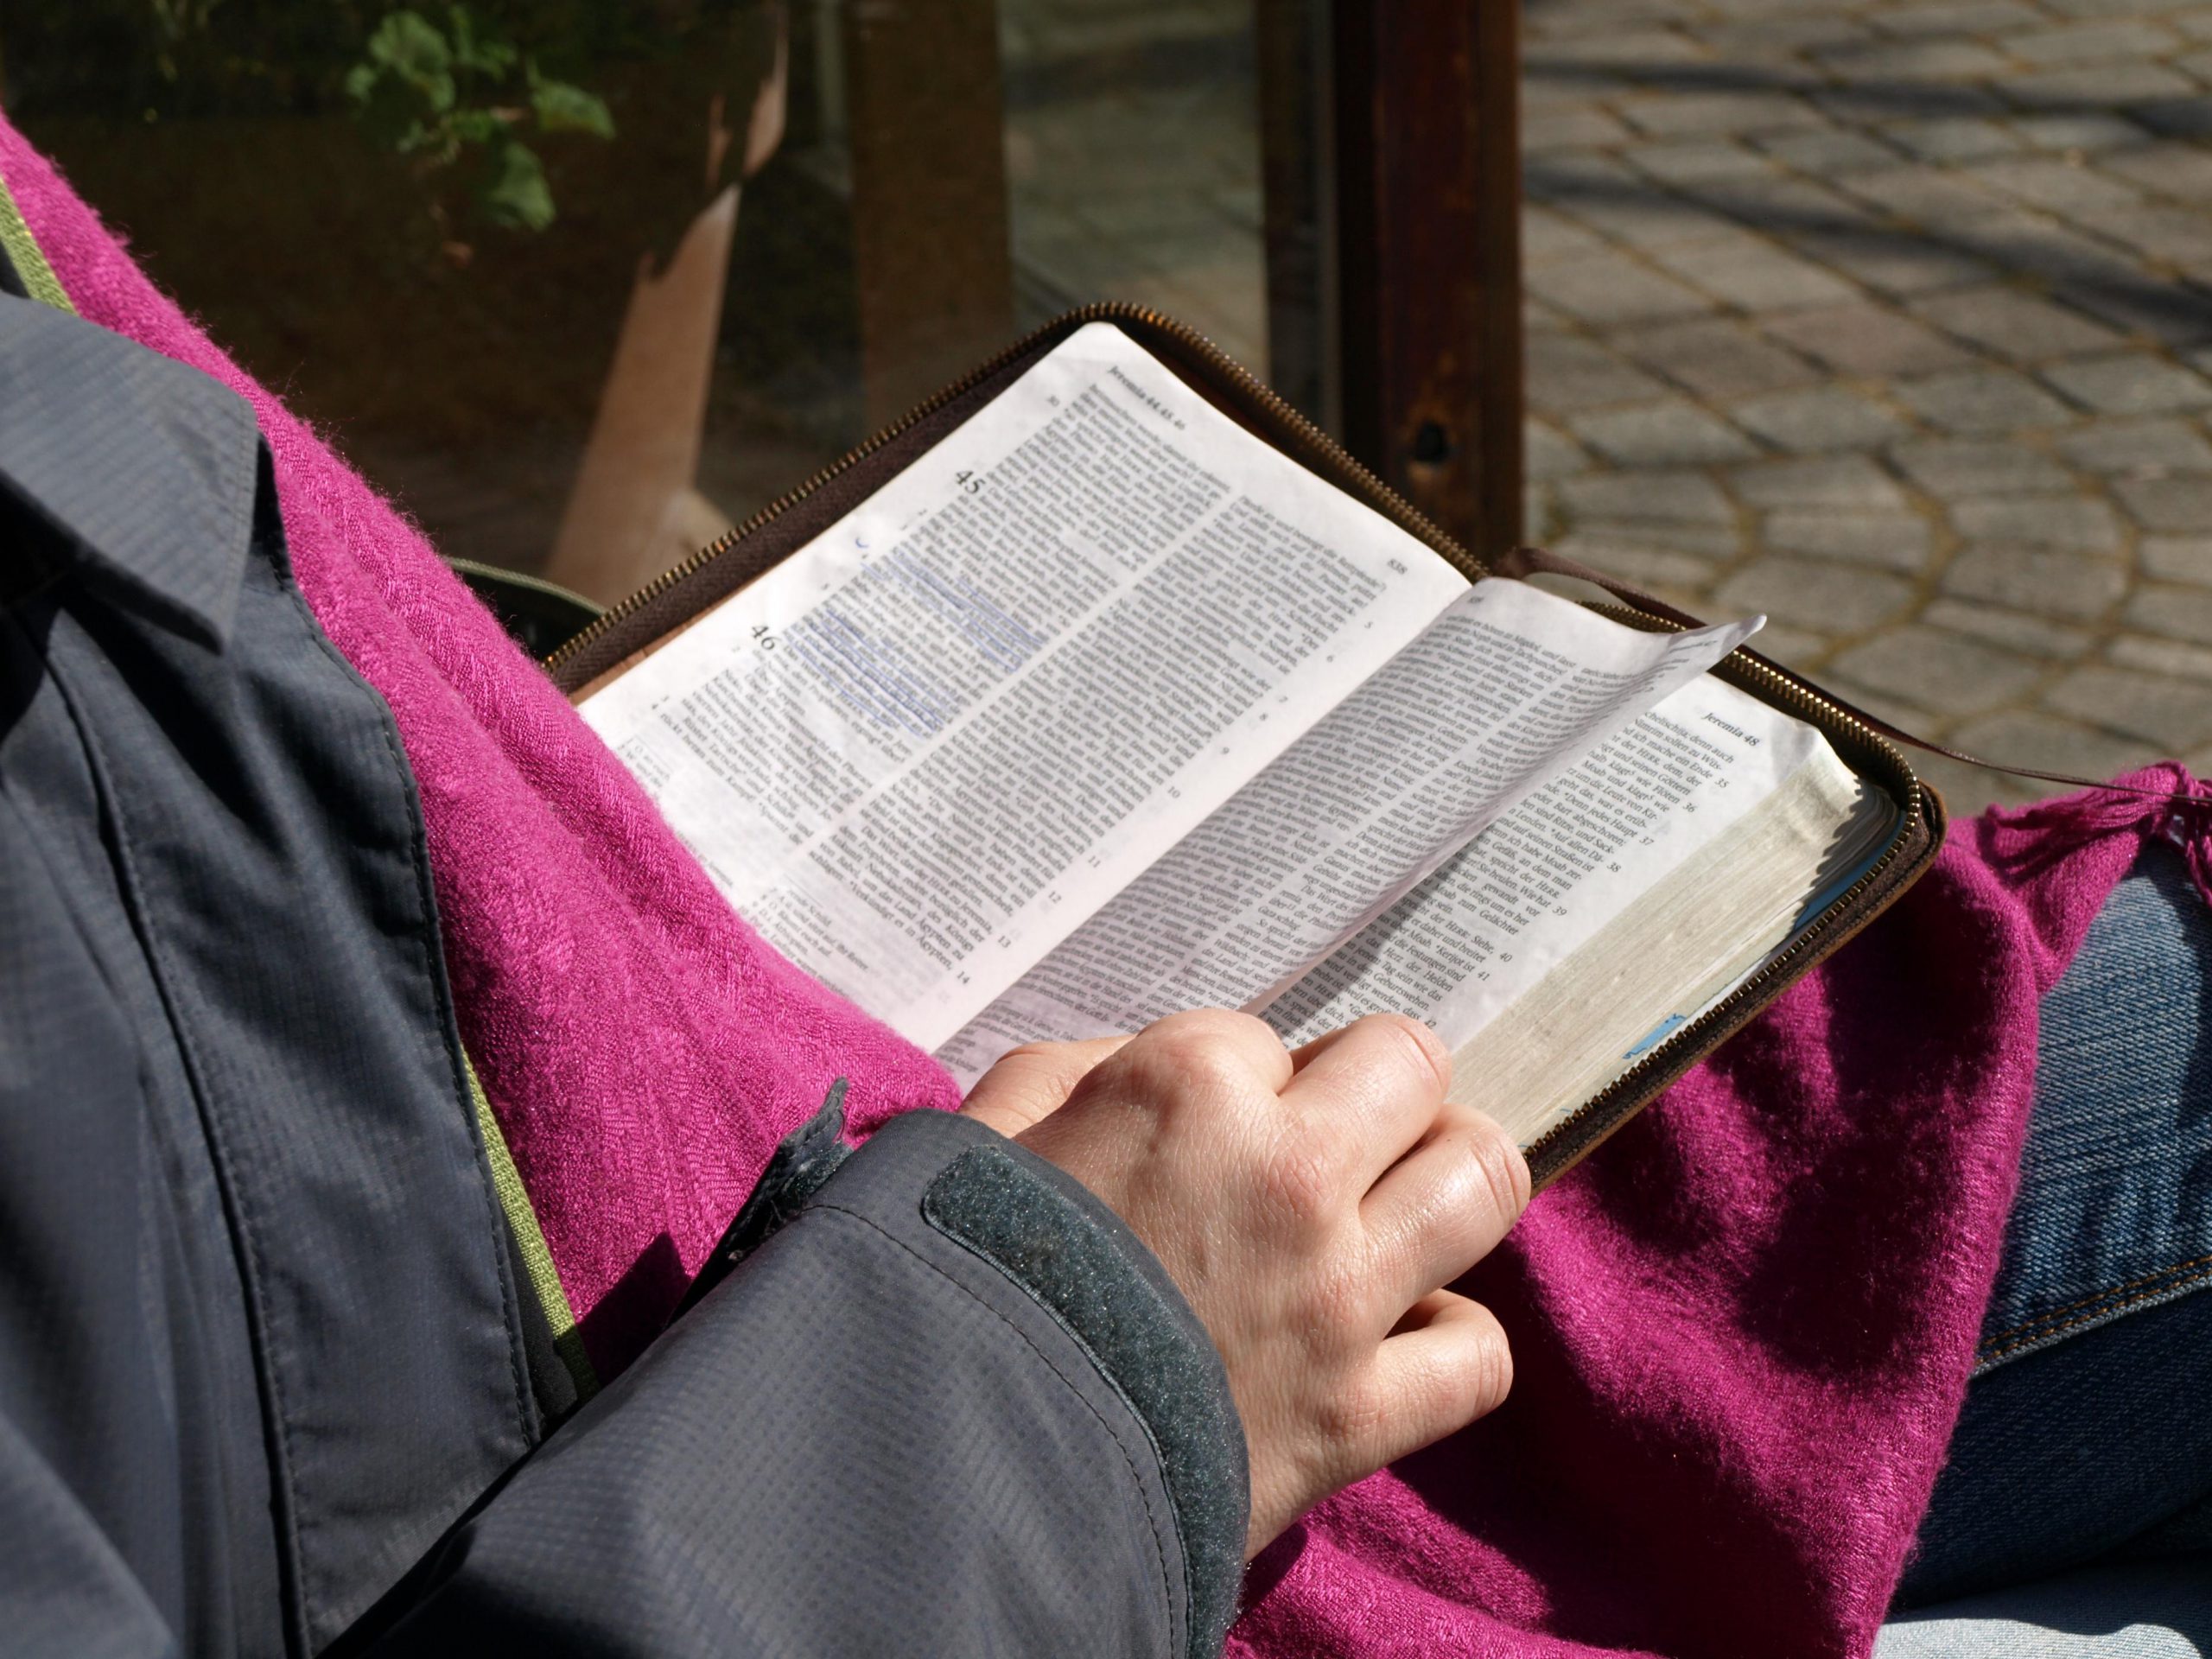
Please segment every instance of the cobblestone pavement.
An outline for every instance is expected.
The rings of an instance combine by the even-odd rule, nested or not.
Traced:
[[[2151,0],[1529,0],[1526,117],[1533,533],[1707,613],[1767,612],[1769,652],[1929,736],[2015,763],[2098,775],[2164,753],[2212,772],[2212,4]],[[1924,769],[1960,810],[2044,791],[1933,760]]]

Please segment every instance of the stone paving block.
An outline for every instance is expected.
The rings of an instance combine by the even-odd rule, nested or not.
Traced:
[[[2036,684],[2047,670],[2043,663],[1993,645],[1942,632],[1923,625],[1905,625],[1842,652],[1831,664],[1832,671],[1846,678],[1942,715],[1956,716],[1980,713],[2012,702]]]
[[[2007,78],[2003,84],[2005,95],[2025,107],[2148,105],[2158,101],[2187,100],[2196,88],[2185,75],[2155,64],[2138,60],[2056,69]]]
[[[1665,395],[1663,385],[1597,343],[1579,335],[1548,332],[1531,335],[1527,341],[1527,374],[1532,404],[1548,414],[1566,413],[1599,407],[1646,401]]]
[[[1780,551],[1825,557],[1914,573],[1925,568],[1932,548],[1932,531],[1927,521],[1910,512],[1876,514],[1825,508],[1794,508],[1777,511],[1767,516],[1758,538],[1761,545]]]
[[[1770,621],[1756,635],[1753,642],[1759,653],[1784,667],[1803,673],[1810,673],[1821,665],[1833,648],[1833,641],[1809,630]]]
[[[2139,635],[2118,635],[2107,649],[2107,660],[2115,666],[2172,677],[2212,683],[2212,648],[2171,639],[2146,638]]]
[[[1764,338],[1741,320],[1711,318],[1616,332],[1609,337],[1611,344],[1639,362],[1707,397],[1723,400],[1811,383],[1821,377],[1820,369]]]
[[[1950,736],[1950,745],[1990,760],[2094,779],[2110,778],[2136,768],[2155,757],[2145,739],[2127,737],[2038,710],[2021,709],[1991,714],[1955,728]],[[1994,780],[2006,787],[2009,798],[2032,798],[2035,795],[2064,793],[2064,786],[2021,780]],[[1976,772],[1967,786],[1992,783],[1991,774]]]
[[[2000,196],[1952,168],[1923,164],[1907,165],[1849,175],[1837,181],[1842,189],[1869,206],[1911,222],[1948,227],[1960,221],[1994,213],[2005,205]]]
[[[2148,531],[2199,535],[2212,531],[2212,479],[2181,477],[2115,480],[2112,489],[2125,511]]]
[[[1995,273],[1988,261],[1958,246],[1887,229],[1842,230],[1780,227],[1777,230],[1812,257],[1844,271],[1866,285],[1891,295],[1908,296],[1954,288],[1986,280]]]
[[[1598,153],[1570,152],[1529,157],[1523,172],[1526,194],[1537,201],[1610,191],[1633,194],[1641,182],[1638,176],[1615,156]]]
[[[2088,652],[2095,637],[2083,629],[1983,603],[1938,597],[1923,610],[1920,620],[1932,626],[1988,641],[2033,656],[2055,660],[2070,660]]]
[[[2015,361],[2031,361],[2109,348],[2120,343],[2120,337],[2111,328],[2009,285],[1993,284],[1926,297],[1912,306],[1916,314],[2000,357]]]
[[[2085,206],[2067,210],[2075,221],[2127,247],[2152,261],[2184,266],[2212,264],[2212,222],[2200,209],[2147,202],[2128,207]]]
[[[1523,54],[1528,74],[1540,78],[1549,72],[1599,69],[1638,70],[1662,64],[1700,61],[1704,55],[1693,41],[1669,29],[1611,29],[1585,34],[1574,38],[1538,38]],[[1586,20],[1595,15],[1580,6]]]
[[[1932,3],[1894,7],[1872,11],[1868,21],[1883,33],[1896,36],[1923,35],[1994,35],[2005,30],[2032,26],[2044,20],[2034,8],[2018,0],[1936,0]]]
[[[2171,30],[2138,18],[2121,18],[2108,22],[2077,24],[2052,29],[2010,33],[2003,38],[2003,49],[2026,62],[2046,66],[2083,64],[2111,60],[2160,57],[2175,47],[2179,37]]]
[[[2071,488],[2074,480],[2066,470],[2037,450],[2018,443],[1922,439],[1897,445],[1890,453],[1892,460],[1922,487],[1942,499],[1953,501],[2030,492],[2052,492]]]
[[[2142,144],[2146,136],[2143,129],[2115,114],[2089,112],[2025,117],[2012,122],[2012,130],[2036,148],[2049,151],[2098,154],[2121,147]]]
[[[2051,283],[2140,284],[2145,278],[2138,258],[2062,224],[2048,215],[2028,208],[2009,207],[1949,226],[1931,226],[1931,232],[1967,247],[2009,275],[2033,276]]]
[[[2212,472],[2212,447],[2196,429],[2177,420],[2118,420],[2097,423],[2060,440],[2056,448],[2063,457],[2094,474],[2146,478],[2164,476],[2173,473]]]
[[[2139,546],[2138,557],[2145,573],[2158,579],[2212,587],[2212,536],[2189,537],[2145,537]]]
[[[1897,151],[1861,133],[1839,129],[1822,129],[1760,136],[1757,142],[1771,157],[1797,170],[1823,177],[1894,165],[1898,160]]]
[[[1922,162],[1949,163],[2020,153],[2024,141],[2008,128],[1992,120],[1973,115],[1910,118],[1885,123],[1879,130],[1883,136]]]
[[[1675,524],[1733,527],[1737,508],[1711,477],[1703,472],[1688,470],[1666,472],[1645,470],[1630,473],[1599,473],[1562,481],[1557,492],[1565,509],[1580,519],[1648,520]]]
[[[1623,167],[1619,181],[1578,181],[1559,184],[1538,194],[1583,224],[1628,245],[1645,249],[1740,235],[1740,227],[1686,196],[1655,188],[1648,179]],[[1760,180],[1697,181],[1694,188],[1758,187]],[[1532,181],[1536,166],[1556,157],[1535,157],[1529,165]],[[1571,152],[1576,161],[1610,158]]]
[[[1719,586],[1715,596],[1719,605],[1737,613],[1764,613],[1784,623],[1849,634],[1870,631],[1898,616],[1911,601],[1913,588],[1904,578],[1885,572],[1815,560],[1770,556],[1732,575]]]
[[[1948,433],[1964,435],[1990,435],[2027,429],[2061,425],[2071,419],[2066,407],[2024,376],[2010,370],[1985,369],[1955,372],[1899,382],[1893,389],[1896,396],[1930,424]]]
[[[1631,518],[1617,521],[1585,518],[1562,504],[1561,534],[1614,545],[1634,546],[1684,553],[1729,564],[1737,560],[1743,550],[1741,534],[1733,524],[1717,524]]]
[[[2193,586],[2147,583],[2130,595],[2123,614],[2127,625],[2141,632],[2187,640],[2202,645],[2212,645],[2212,590]]]
[[[1880,467],[1862,454],[1764,461],[1731,469],[1727,479],[1737,495],[1751,505],[1766,508],[1828,508],[1877,513],[1904,512],[1908,504],[1904,493]]]
[[[2104,614],[2123,597],[2128,585],[2127,569],[2115,560],[2071,552],[1971,545],[1955,556],[1940,579],[1944,592],[1965,600],[1982,600],[2030,613],[2079,621],[2092,620]]]
[[[1873,42],[1814,49],[1808,55],[1844,82],[1869,82],[1981,80],[2002,74],[2010,67],[2003,55],[1985,44],[1957,36],[1929,36],[1910,40]]]
[[[1568,435],[1545,422],[1530,418],[1524,425],[1524,454],[1527,475],[1533,481],[1548,481],[1580,473],[1590,465],[1590,457]]]
[[[1633,136],[1627,125],[1600,108],[1584,106],[1529,111],[1523,118],[1521,139],[1525,152],[1531,154],[1554,149],[1614,146],[1629,141]]]
[[[2087,665],[2075,670],[2044,694],[2043,701],[2052,709],[2108,730],[2147,740],[2171,753],[2212,740],[2212,697],[2205,696],[2202,686],[2132,671]]]
[[[2111,506],[2101,499],[2069,495],[2047,497],[2007,496],[1959,502],[1951,508],[1951,520],[1964,538],[2009,546],[2044,548],[2094,554],[2119,554],[2125,545],[2123,525]]]
[[[1619,111],[1641,130],[1654,136],[1681,136],[1728,132],[1770,131],[1821,126],[1824,120],[1819,111],[1791,93],[1761,90],[1745,90],[1647,96],[1624,102]],[[2183,80],[2180,88],[2185,92],[2190,84]]]
[[[1778,448],[1800,454],[1817,454],[1872,448],[1900,435],[1905,429],[1903,420],[1884,406],[1842,387],[1827,386],[1770,394],[1737,404],[1731,412],[1737,423]]]
[[[2042,4],[2053,12],[2076,18],[2107,18],[2121,16],[2163,16],[2188,11],[2202,3],[2202,0],[2042,0]]]
[[[1802,15],[1783,13],[1725,22],[1701,20],[1692,25],[1692,33],[1719,58],[1731,60],[1796,53],[1809,48],[1867,38],[1867,27],[1853,17],[1839,13]]]
[[[2043,369],[2043,378],[2077,403],[2103,414],[2144,415],[2185,412],[2212,407],[2212,381],[2161,356],[2143,352],[2052,365]]]
[[[1675,466],[1745,459],[1757,453],[1756,446],[1738,431],[1694,404],[1680,399],[1669,399],[1650,404],[1575,416],[1569,423],[1580,441],[1616,463],[1626,466]]]
[[[2212,338],[2212,296],[2196,284],[2139,276],[2135,278],[2062,280],[2054,288],[2054,296],[2128,331],[2140,333],[2172,346],[2184,346]]]
[[[1632,165],[1668,184],[1692,183],[1713,178],[1770,176],[1776,173],[1775,163],[1730,138],[1643,142],[1630,145],[1622,152]]]
[[[2099,158],[2101,168],[2157,194],[2186,201],[2212,202],[2212,154],[2199,145],[2171,141],[2163,141],[2121,149]]]
[[[1855,297],[1855,289],[1818,265],[1796,257],[1758,238],[1745,237],[1733,240],[1656,250],[1654,257],[1671,271],[1708,294],[1746,311],[1781,310],[1840,303]]]
[[[1605,250],[1607,245],[1600,236],[1552,209],[1531,203],[1524,207],[1522,221],[1524,264],[1532,270],[1562,259],[1584,257]]]
[[[2212,132],[2212,97],[2196,96],[2143,104],[2130,112],[2133,118],[2157,133],[2173,137],[2202,136]]]
[[[1775,176],[1731,176],[1704,179],[1681,186],[1684,193],[1735,222],[1731,228],[1738,235],[1745,225],[1767,234],[1794,239],[1815,232],[1851,231],[1872,225],[1874,217],[1865,206],[1822,181],[1778,174]]]
[[[2071,162],[2060,157],[2038,156],[1991,160],[1970,164],[1962,170],[1980,182],[2038,207],[2069,213],[2085,208],[2130,207],[2141,202],[2140,193],[2132,186],[2106,176],[2082,162]]]
[[[1889,307],[1865,302],[1769,318],[1764,323],[1770,333],[1844,373],[1863,378],[1878,379],[1936,372],[1965,365],[1974,360],[1968,353]]]
[[[1662,591],[1663,597],[1689,596],[1709,590],[1719,567],[1711,561],[1675,549],[1656,547],[1576,531],[1560,539],[1556,550],[1631,585]]]

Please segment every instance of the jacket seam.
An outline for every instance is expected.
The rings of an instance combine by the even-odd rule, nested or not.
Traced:
[[[1161,1541],[1161,1526],[1136,1463],[1122,1435],[1096,1405],[1044,1349],[1004,1312],[868,1216],[839,1204],[817,1202],[801,1213],[828,1212],[842,1215],[873,1230],[1004,1324],[1041,1361],[1071,1395],[1087,1409],[1112,1440],[1124,1461],[1146,1512],[1168,1618],[1171,1649],[1175,1608],[1172,1580]],[[1004,1269],[992,1262],[993,1269],[1006,1277]],[[1185,1608],[1185,1624],[1189,1624],[1190,1610]],[[1087,1344],[1081,1349],[1090,1358]]]
[[[271,1418],[275,1458],[270,1489],[278,1525],[290,1548],[278,1556],[279,1581],[295,1642],[308,1643],[303,1521],[295,1489],[291,1416],[279,1365],[264,1280],[269,1258],[252,1205],[233,1165],[226,1135],[218,1131],[216,1111],[198,1046],[175,988],[178,976],[165,941],[151,920],[105,749],[79,708],[58,664],[48,658],[48,671],[87,754],[113,843],[119,881],[133,930],[150,957],[156,989],[168,1014],[235,1236],[253,1342],[254,1371]]]
[[[455,1103],[466,1108],[460,1115],[463,1136],[471,1150],[474,1184],[486,1216],[488,1252],[500,1295],[517,1421],[525,1452],[539,1442],[539,1435],[521,1342],[521,1309],[501,1241],[507,1221],[492,1185],[489,1156],[474,1122],[474,1101],[457,1033],[457,1014],[445,973],[435,891],[427,856],[427,831],[416,779],[398,739],[396,719],[389,706],[329,639],[296,582],[288,555],[275,565],[282,592],[298,612],[317,648],[359,691],[366,694],[387,754],[395,769],[408,819],[407,855],[420,907],[414,935],[416,956],[429,988],[438,1038]]]

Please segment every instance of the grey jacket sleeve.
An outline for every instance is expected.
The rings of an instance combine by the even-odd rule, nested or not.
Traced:
[[[1249,1494],[1243,1439],[1216,1351],[1157,1262],[1109,1210],[1063,1173],[975,1122],[932,1111],[897,1118],[849,1158],[836,1141],[835,1103],[787,1145],[727,1243],[742,1260],[626,1373],[558,1430],[468,1518],[383,1609],[381,1654],[512,1650],[574,1655],[1209,1654],[1219,1651],[1239,1584]]]

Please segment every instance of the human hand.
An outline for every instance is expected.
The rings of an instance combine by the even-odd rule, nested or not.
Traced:
[[[1529,1174],[1517,1147],[1487,1116],[1445,1102],[1450,1058],[1428,1028],[1401,1015],[1373,1015],[1291,1052],[1260,1020],[1217,1010],[1175,1014],[1129,1038],[1017,1049],[977,1083],[963,1109],[1072,1174],[1123,1218],[1173,1277],[1219,1349],[1247,1437],[1252,1491],[1248,1559],[1321,1497],[1493,1410],[1510,1389],[1512,1363],[1503,1329],[1482,1306],[1444,1288],[1494,1248],[1529,1200]]]

